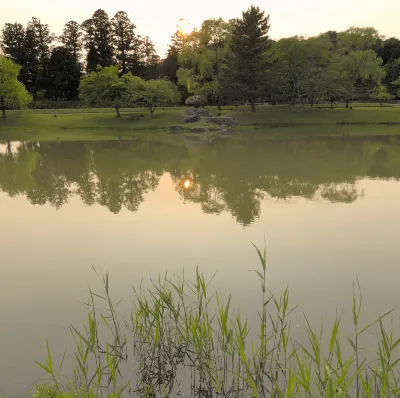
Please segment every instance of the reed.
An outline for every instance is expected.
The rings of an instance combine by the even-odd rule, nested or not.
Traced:
[[[290,305],[290,289],[285,286],[277,296],[268,290],[266,251],[256,248],[260,265],[254,272],[260,283],[259,324],[250,326],[240,313],[231,307],[231,298],[210,291],[211,279],[207,281],[197,268],[194,281],[185,280],[184,272],[180,278],[161,277],[148,288],[133,289],[134,297],[132,311],[126,319],[118,315],[116,309],[118,303],[114,303],[109,294],[109,274],[98,273],[104,290],[100,293],[90,291],[88,303],[88,316],[86,325],[79,329],[71,325],[70,330],[76,348],[75,357],[76,365],[70,378],[61,375],[63,360],[56,368],[48,343],[45,361],[38,364],[48,376],[48,383],[36,387],[34,397],[109,397],[136,396],[148,398],[163,398],[177,396],[242,398],[247,397],[261,398],[318,397],[334,398],[355,397],[398,397],[400,392],[400,358],[396,352],[400,339],[394,337],[392,325],[388,330],[385,320],[390,318],[390,311],[366,325],[359,325],[363,307],[361,289],[358,280],[354,283],[352,309],[353,334],[345,337],[341,332],[342,315],[336,317],[327,337],[323,332],[323,327],[314,330],[307,318],[304,334],[307,338],[304,344],[296,341],[291,330],[291,314],[297,308]],[[363,350],[363,337],[368,333],[376,333],[376,355],[368,358]]]

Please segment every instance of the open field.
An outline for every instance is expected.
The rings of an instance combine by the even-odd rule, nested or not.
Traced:
[[[0,119],[0,139],[21,140],[79,140],[114,139],[135,136],[156,136],[160,139],[168,130],[168,126],[175,125],[188,129],[199,126],[204,126],[205,121],[189,124],[182,124],[181,120],[184,113],[184,107],[156,109],[155,118],[151,120],[146,109],[122,109],[121,114],[121,119],[116,119],[114,109],[78,109],[10,111],[6,119]],[[332,109],[307,107],[298,112],[287,106],[259,106],[256,113],[251,113],[248,107],[243,106],[237,109],[231,108],[223,108],[221,115],[232,116],[238,121],[237,133],[241,135],[250,133],[267,138],[281,138],[301,136],[354,135],[375,135],[400,134],[400,107],[364,107],[358,106],[351,109],[338,108]],[[214,114],[218,114],[217,108],[207,107]],[[207,124],[208,129],[217,129],[217,125]]]

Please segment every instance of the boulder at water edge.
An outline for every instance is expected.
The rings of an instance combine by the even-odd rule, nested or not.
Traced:
[[[191,123],[196,122],[200,120],[200,116],[196,114],[191,114],[193,115],[189,115],[185,117],[182,121],[182,123]]]

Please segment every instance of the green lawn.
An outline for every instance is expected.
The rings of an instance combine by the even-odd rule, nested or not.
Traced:
[[[113,139],[137,136],[153,136],[158,138],[165,137],[169,125],[180,125],[186,128],[203,125],[204,122],[182,125],[180,122],[184,113],[184,108],[176,107],[156,110],[155,119],[150,119],[149,114],[145,109],[123,109],[121,119],[116,119],[114,109],[78,109],[10,111],[5,119],[0,119],[0,139],[21,140],[78,140]],[[367,135],[400,134],[400,107],[354,107],[350,109],[338,108],[332,109],[307,107],[298,112],[287,106],[257,106],[257,113],[251,113],[248,107],[239,107],[237,111],[233,108],[227,107],[223,109],[222,114],[233,116],[238,122],[237,135],[242,136],[250,133],[269,138],[324,135]],[[212,113],[217,114],[217,109],[213,107],[208,107]],[[141,116],[139,120],[133,119],[132,115]],[[216,128],[216,124],[207,127]]]

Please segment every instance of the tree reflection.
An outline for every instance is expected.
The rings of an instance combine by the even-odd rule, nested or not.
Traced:
[[[217,141],[199,148],[193,148],[182,142],[170,144],[143,140],[90,142],[4,143],[0,159],[0,189],[11,197],[24,194],[31,204],[40,205],[49,204],[58,209],[67,204],[72,196],[78,195],[87,206],[98,204],[117,214],[124,208],[130,211],[137,211],[148,193],[156,189],[163,174],[169,172],[177,192],[184,201],[199,204],[203,212],[216,215],[228,211],[241,225],[249,225],[260,216],[262,200],[267,197],[283,200],[299,197],[309,200],[320,199],[336,203],[352,203],[364,194],[357,186],[357,179],[361,177],[388,178],[400,178],[399,140],[392,139],[355,137],[311,140],[257,141],[253,138],[242,142],[235,140]]]

